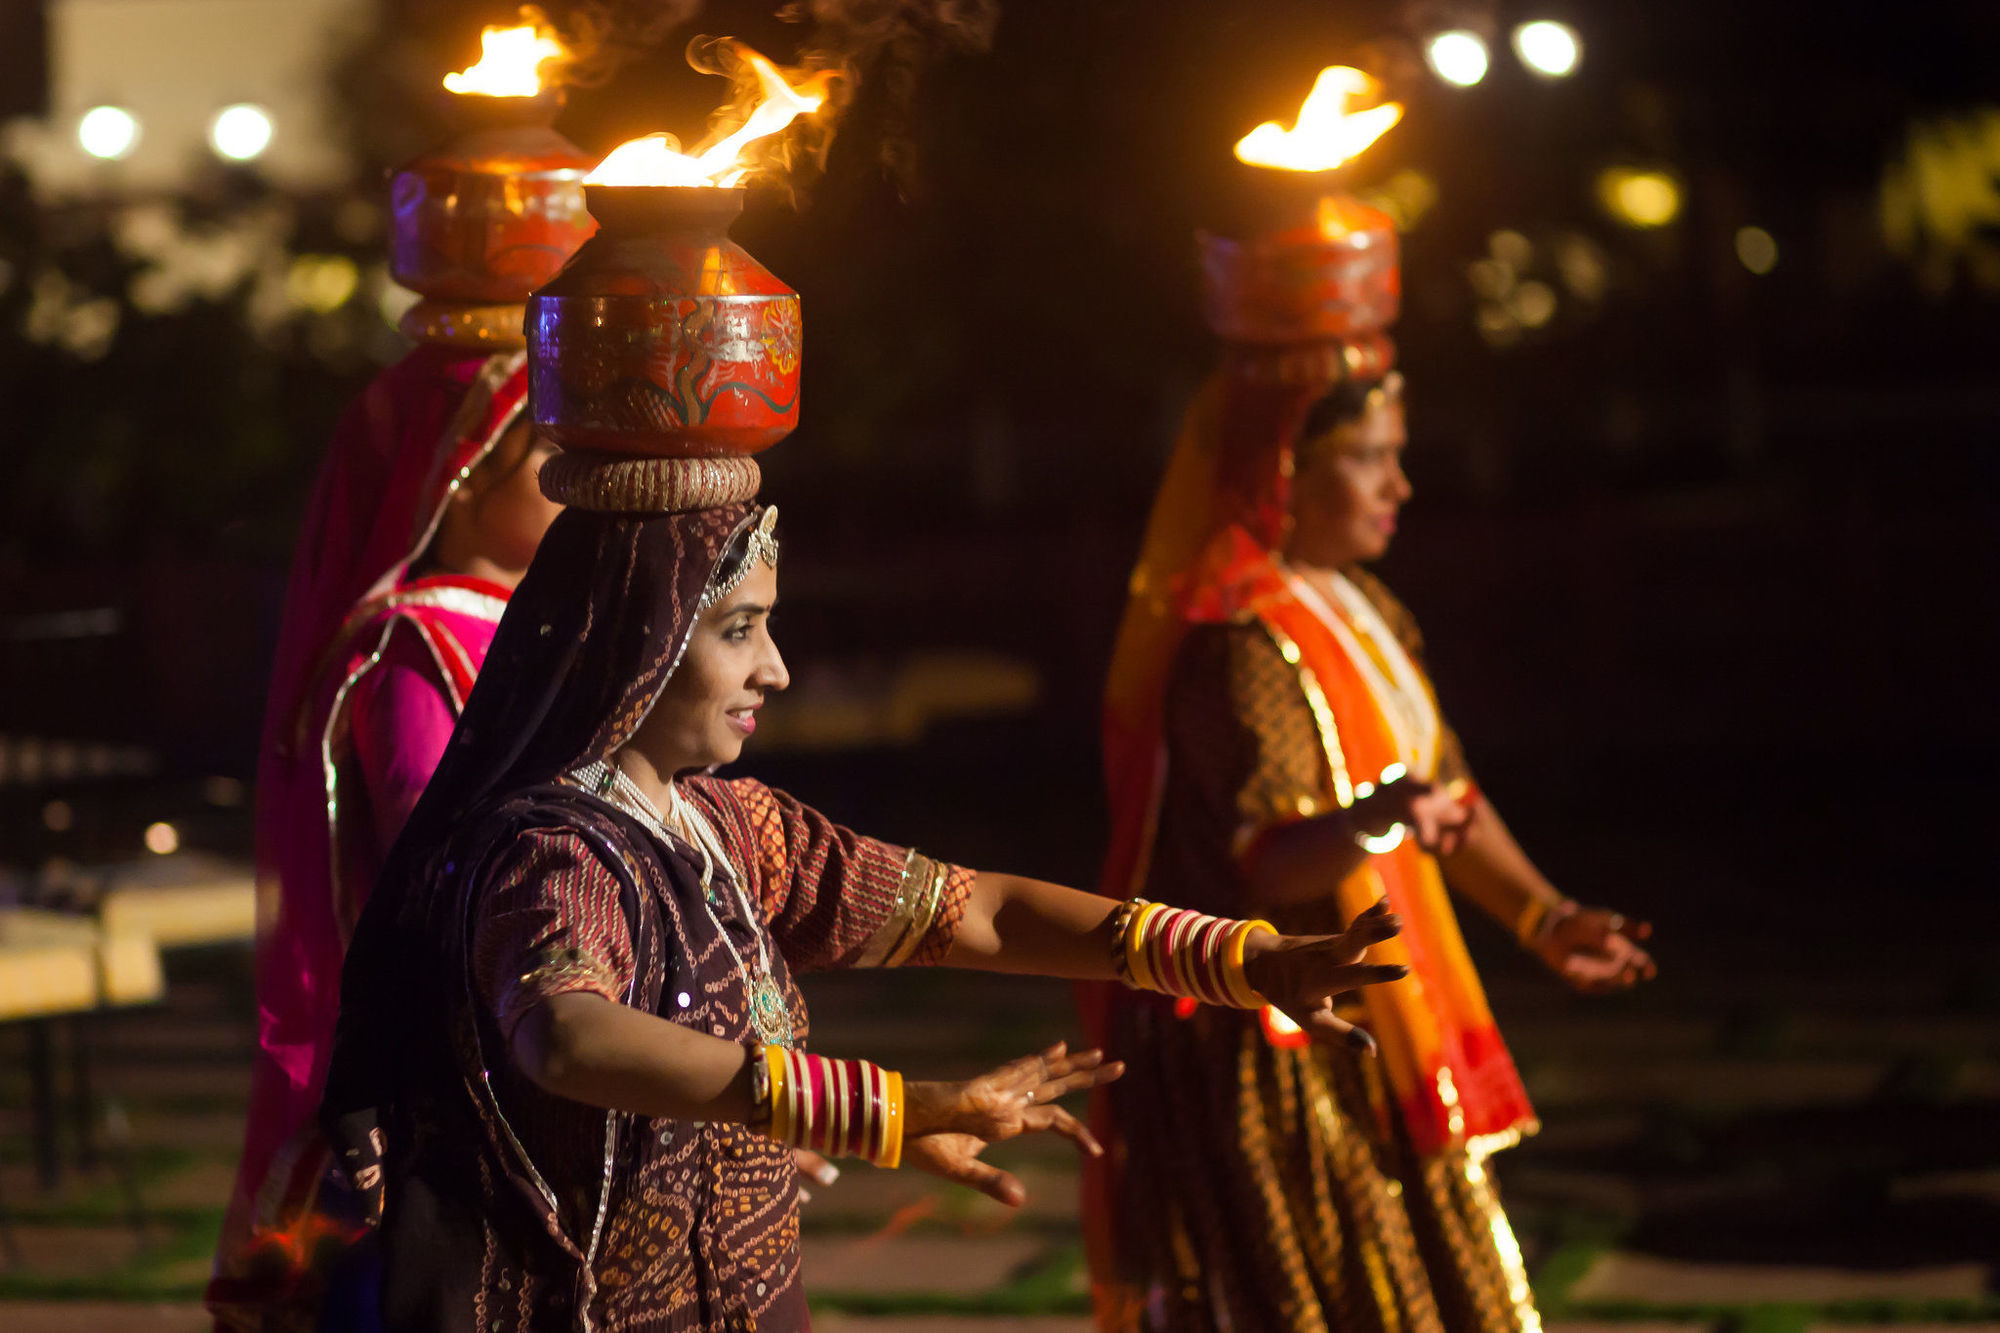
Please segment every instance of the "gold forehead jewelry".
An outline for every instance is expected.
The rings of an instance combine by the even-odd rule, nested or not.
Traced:
[[[744,557],[726,579],[711,583],[702,596],[700,607],[704,609],[728,597],[744,580],[754,565],[760,561],[776,569],[779,560],[780,544],[775,532],[779,512],[775,504],[765,507],[747,537]]]
[[[1365,410],[1372,411],[1403,401],[1404,378],[1401,372],[1392,370],[1385,375],[1380,383],[1368,392],[1365,399]]]

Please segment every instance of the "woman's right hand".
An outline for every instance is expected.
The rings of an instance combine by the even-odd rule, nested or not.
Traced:
[[[1380,786],[1339,813],[1355,832],[1380,837],[1397,825],[1403,826],[1425,852],[1438,857],[1448,857],[1460,847],[1477,813],[1477,800],[1465,801],[1443,786],[1402,776]]]
[[[1082,1123],[1054,1101],[1067,1094],[1107,1084],[1124,1073],[1122,1062],[1105,1063],[1100,1050],[1069,1053],[1063,1042],[1039,1054],[1016,1060],[965,1082],[906,1082],[903,1159],[912,1166],[981,1191],[1009,1206],[1019,1206],[1027,1195],[1016,1177],[979,1159],[986,1146],[1031,1132],[1054,1131],[1095,1157],[1103,1151]]]

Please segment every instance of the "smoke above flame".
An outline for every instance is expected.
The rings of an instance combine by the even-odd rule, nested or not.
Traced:
[[[834,83],[842,76],[835,70],[789,73],[743,43],[721,38],[714,42],[698,40],[690,50],[691,64],[732,76],[737,91],[697,148],[684,152],[677,137],[662,132],[631,140],[612,151],[586,179],[586,184],[715,187],[734,186],[767,163],[752,153],[752,147],[781,133],[802,117],[810,117],[826,106]]]
[[[1317,172],[1335,169],[1354,159],[1401,119],[1403,108],[1399,103],[1380,101],[1380,85],[1364,71],[1346,66],[1332,66],[1321,70],[1291,130],[1271,121],[1260,125],[1236,143],[1233,151],[1238,160],[1250,165],[1299,172]],[[1356,111],[1355,103],[1374,103]]]
[[[510,27],[488,26],[481,30],[481,59],[464,71],[444,75],[443,86],[454,94],[499,97],[534,97],[544,88],[540,68],[548,61],[566,59],[570,53],[553,31],[542,22],[540,12],[525,6],[521,12],[522,24]]]

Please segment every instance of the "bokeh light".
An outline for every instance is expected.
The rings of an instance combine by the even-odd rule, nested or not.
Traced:
[[[161,855],[171,854],[179,849],[180,841],[177,829],[170,823],[162,821],[150,824],[144,831],[144,844],[150,852]]]
[[[250,161],[261,155],[269,145],[274,134],[274,126],[270,116],[263,108],[249,103],[240,103],[226,107],[219,112],[211,123],[209,139],[212,147],[219,156],[232,161]]]
[[[308,255],[296,257],[288,268],[286,283],[287,299],[296,307],[306,309],[318,314],[329,314],[344,305],[358,290],[360,275],[358,267],[352,259],[342,255]]]
[[[1547,283],[1537,280],[1530,280],[1519,285],[1508,302],[1509,311],[1524,328],[1533,329],[1544,327],[1555,317],[1559,303],[1555,290]]]
[[[91,108],[79,120],[77,130],[78,141],[84,151],[92,157],[104,160],[118,160],[127,157],[137,145],[140,129],[138,118],[126,108],[108,105]]]
[[[1581,41],[1575,30],[1566,24],[1551,20],[1537,20],[1520,25],[1513,32],[1512,45],[1522,64],[1535,74],[1549,78],[1566,77],[1575,71],[1581,59]]]
[[[1484,40],[1474,33],[1466,30],[1452,30],[1435,34],[1425,47],[1426,60],[1437,77],[1457,87],[1471,87],[1483,81],[1489,66],[1489,54]]]
[[[1668,226],[1678,217],[1682,203],[1682,189],[1675,177],[1664,170],[1612,166],[1600,174],[1597,185],[1600,202],[1615,219],[1633,228],[1652,229]]]
[[[1740,228],[1735,235],[1735,251],[1740,261],[1748,271],[1759,276],[1767,274],[1775,267],[1779,256],[1778,246],[1772,234],[1764,228],[1752,225]]]

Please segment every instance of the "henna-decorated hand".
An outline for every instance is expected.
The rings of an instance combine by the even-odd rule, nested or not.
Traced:
[[[1379,901],[1354,920],[1344,933],[1319,936],[1274,936],[1258,930],[1251,935],[1245,946],[1245,977],[1256,992],[1287,1015],[1316,1041],[1371,1053],[1377,1048],[1372,1035],[1335,1015],[1332,997],[1368,985],[1397,980],[1409,972],[1402,964],[1369,964],[1362,961],[1369,946],[1399,934],[1401,919],[1389,911],[1386,902]]]
[[[1016,1177],[979,1159],[988,1145],[1030,1132],[1053,1131],[1094,1156],[1103,1151],[1081,1122],[1054,1102],[1065,1094],[1107,1084],[1124,1073],[1122,1063],[1105,1063],[1099,1050],[1070,1054],[1062,1042],[1039,1054],[1016,1060],[966,1082],[906,1082],[903,1161],[928,1172],[981,1191],[1009,1206],[1020,1206],[1027,1194]]]

